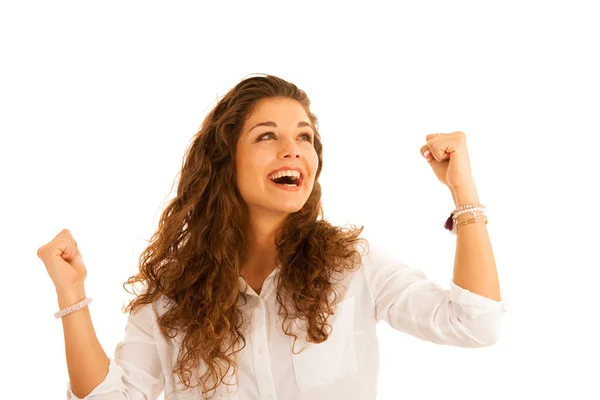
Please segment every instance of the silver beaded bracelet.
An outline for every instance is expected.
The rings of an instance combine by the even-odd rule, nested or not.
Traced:
[[[87,298],[69,307],[59,311],[54,314],[55,318],[58,319],[70,314],[86,306],[93,301],[91,297],[87,297]]]

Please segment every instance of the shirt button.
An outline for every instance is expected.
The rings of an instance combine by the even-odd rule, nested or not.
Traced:
[[[263,352],[263,348],[259,348],[258,350],[258,354],[262,354]],[[268,400],[270,400],[269,398]]]

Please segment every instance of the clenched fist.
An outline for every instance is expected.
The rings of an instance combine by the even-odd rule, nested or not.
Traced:
[[[48,273],[54,284],[58,294],[79,293],[83,292],[84,288],[84,281],[87,275],[87,271],[81,255],[78,249],[77,243],[68,229],[63,229],[53,240],[39,248],[36,255],[41,259],[46,267]]]

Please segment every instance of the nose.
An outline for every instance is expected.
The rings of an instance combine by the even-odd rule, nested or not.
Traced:
[[[280,158],[300,158],[300,148],[296,142],[292,139],[285,139],[280,140],[281,146],[279,153]]]

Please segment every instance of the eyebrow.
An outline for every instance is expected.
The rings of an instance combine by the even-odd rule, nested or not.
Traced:
[[[272,121],[266,121],[257,124],[248,131],[248,133],[250,132],[257,127],[261,126],[278,127],[276,123]],[[297,128],[306,127],[310,127],[312,131],[313,130],[312,125],[309,123],[305,121],[300,121],[297,126]]]

